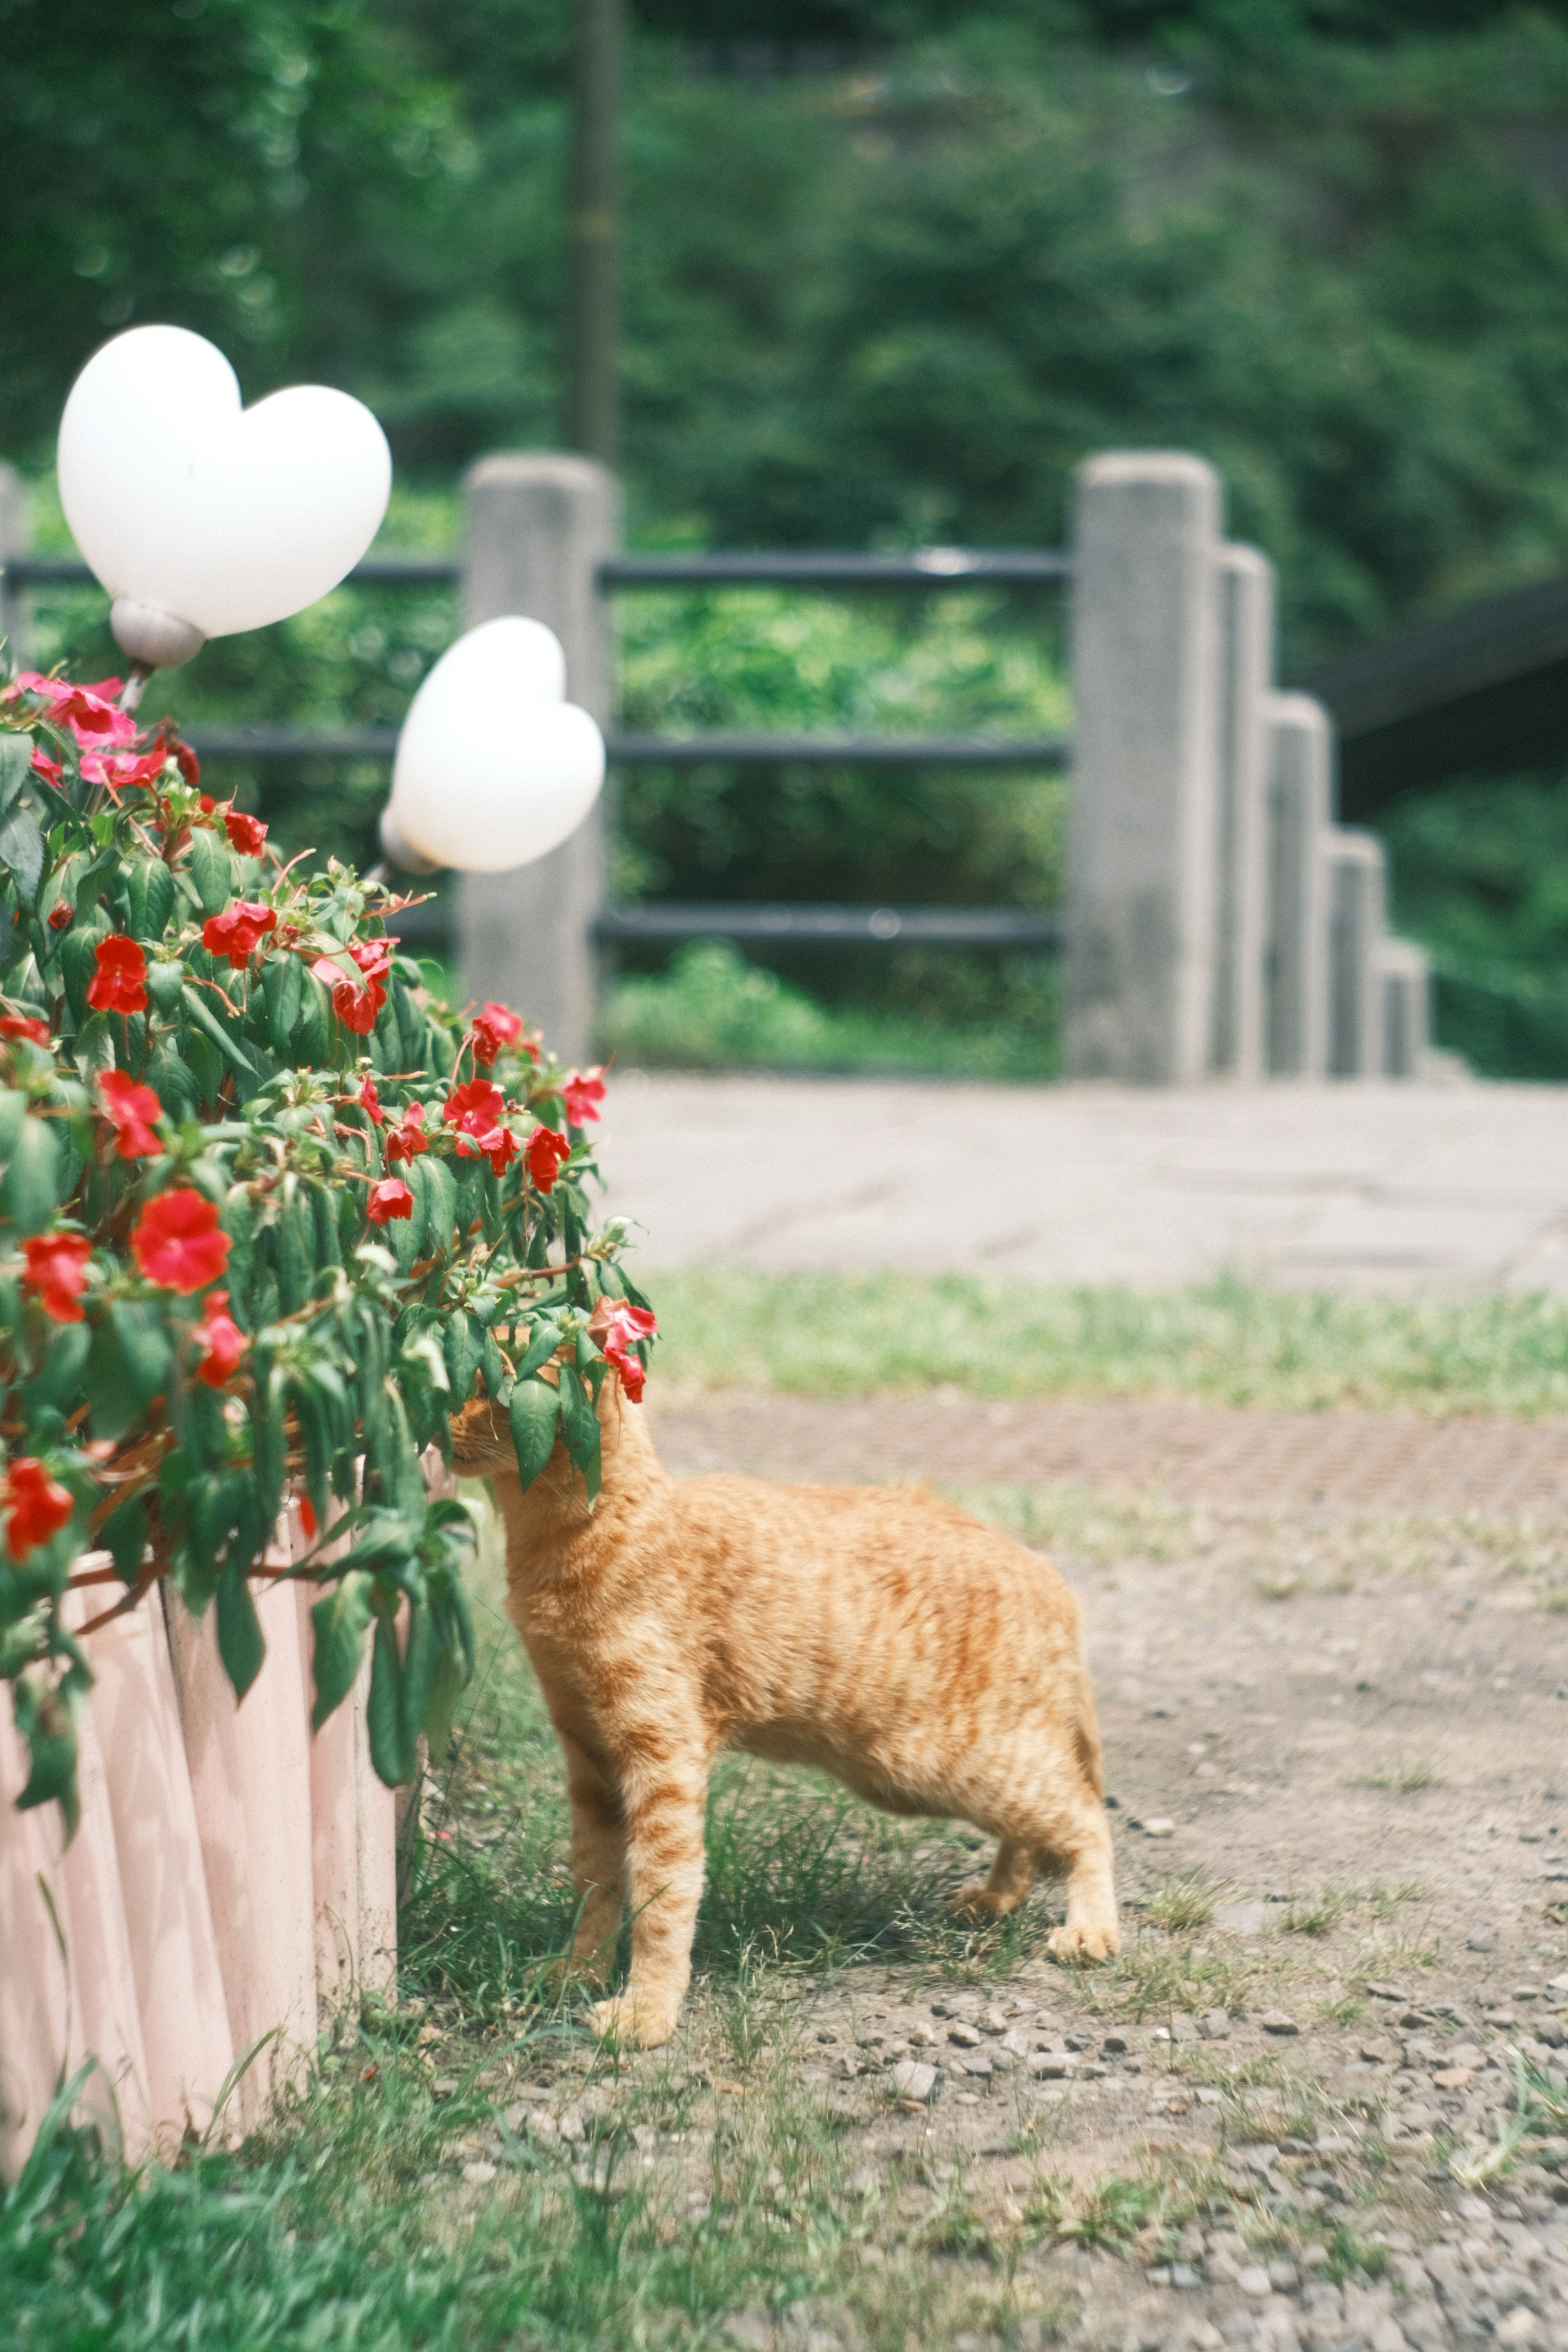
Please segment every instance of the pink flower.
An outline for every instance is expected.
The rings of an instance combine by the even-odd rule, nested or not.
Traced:
[[[210,1293],[193,1335],[200,1354],[195,1374],[205,1385],[217,1390],[232,1378],[246,1352],[248,1342],[227,1312],[229,1292],[220,1287]]]
[[[204,926],[202,939],[204,947],[216,957],[226,956],[233,970],[242,970],[248,961],[260,940],[277,927],[277,912],[258,902],[234,901],[219,914],[208,919]]]
[[[570,1156],[572,1147],[564,1135],[541,1124],[530,1135],[524,1155],[529,1171],[539,1191],[547,1194],[552,1191],[562,1166]]]
[[[68,729],[79,746],[99,749],[108,745],[125,745],[135,740],[138,730],[133,715],[119,708],[116,699],[123,683],[118,678],[104,679],[92,686],[78,687],[64,679],[45,677],[31,671],[19,673],[16,686],[41,698],[49,706],[47,715],[53,722]]]
[[[105,1114],[117,1130],[116,1154],[127,1160],[155,1154],[163,1149],[159,1138],[150,1123],[161,1115],[162,1106],[153,1088],[134,1083],[124,1072],[109,1071],[100,1078],[100,1090]]]
[[[481,1066],[492,1066],[502,1051],[516,1043],[523,1030],[522,1017],[509,1008],[493,1001],[487,1001],[481,1013],[476,1016],[471,1026],[470,1038],[476,1065]]]
[[[151,1282],[188,1296],[217,1279],[224,1272],[230,1248],[229,1237],[219,1229],[217,1206],[190,1187],[177,1187],[159,1194],[149,1202],[131,1236],[131,1246],[141,1270]]]
[[[500,1088],[486,1079],[474,1079],[452,1091],[444,1108],[444,1121],[458,1129],[457,1147],[459,1156],[487,1156],[494,1173],[500,1175],[517,1155],[516,1139],[502,1123],[507,1106]]]
[[[647,1371],[639,1358],[630,1352],[634,1346],[655,1336],[658,1323],[652,1312],[621,1302],[601,1301],[589,1323],[590,1333],[598,1338],[605,1358],[615,1367],[629,1402],[641,1402]]]
[[[48,1477],[40,1461],[33,1457],[20,1457],[10,1463],[7,1479],[7,1541],[13,1558],[18,1560],[50,1539],[71,1517],[74,1500],[66,1487]]]
[[[63,772],[59,762],[47,757],[41,749],[36,748],[30,763],[32,771],[42,776],[49,782],[58,787],[61,784]]]
[[[378,1181],[371,1186],[367,1202],[367,1216],[372,1223],[382,1227],[390,1221],[410,1219],[414,1205],[414,1195],[409,1186],[400,1179],[389,1178]]]
[[[265,824],[248,814],[229,810],[225,813],[225,826],[231,846],[241,854],[255,856],[262,853],[268,827]]]
[[[58,1323],[78,1323],[85,1318],[79,1297],[87,1286],[92,1245],[86,1237],[66,1234],[31,1236],[24,1244],[26,1264],[23,1280],[24,1290],[38,1299],[47,1316]]]
[[[429,1150],[429,1139],[424,1131],[425,1106],[417,1100],[405,1107],[401,1124],[388,1133],[385,1142],[385,1158],[389,1167],[403,1160],[410,1160]]]
[[[161,745],[141,757],[129,753],[104,754],[98,752],[85,752],[80,761],[80,773],[85,782],[104,786],[116,800],[122,789],[149,783],[163,774],[167,756]]]
[[[562,1088],[567,1118],[570,1124],[579,1126],[590,1121],[597,1122],[600,1115],[598,1107],[604,1100],[605,1090],[603,1075],[603,1066],[594,1066],[587,1072],[569,1072]]]
[[[128,935],[111,934],[98,944],[95,950],[96,973],[87,991],[87,1002],[92,1009],[131,1013],[144,1011],[148,1001],[145,982],[147,966],[144,950]]]

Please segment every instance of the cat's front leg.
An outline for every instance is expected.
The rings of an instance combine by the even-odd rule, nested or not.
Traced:
[[[572,1968],[595,1983],[603,1983],[611,1974],[624,1906],[626,1878],[626,1826],[624,1802],[571,1732],[560,1730],[567,1769],[573,1874],[580,1904],[571,1955]]]
[[[656,2048],[672,2035],[689,1979],[691,1943],[703,1882],[707,1759],[665,1759],[654,1769],[629,1772],[625,1779],[627,1891],[632,1911],[632,1962],[625,1993],[595,2006],[590,2021],[598,2034]]]

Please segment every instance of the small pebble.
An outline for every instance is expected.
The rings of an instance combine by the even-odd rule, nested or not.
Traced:
[[[1266,2299],[1273,2290],[1268,2269],[1258,2265],[1249,2265],[1239,2270],[1237,2284],[1242,2293],[1252,2298]]]
[[[1272,2011],[1264,2013],[1258,2021],[1263,2032],[1279,2036],[1296,2036],[1300,2030],[1298,2024],[1283,2011]]]
[[[1157,1816],[1145,1818],[1131,1824],[1135,1827],[1141,1829],[1145,1836],[1158,1841],[1173,1836],[1176,1825],[1173,1818]]]
[[[937,2088],[937,2071],[931,2064],[906,2058],[892,2067],[889,2079],[893,2093],[901,2101],[914,2105],[929,2105],[934,2100]]]

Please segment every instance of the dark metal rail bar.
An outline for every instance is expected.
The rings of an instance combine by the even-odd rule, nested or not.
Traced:
[[[601,590],[755,584],[830,587],[886,586],[929,588],[968,585],[1037,586],[1070,578],[1073,560],[1066,550],[973,550],[933,548],[906,553],[871,554],[826,551],[625,556],[605,560],[595,568],[595,581]],[[360,585],[440,584],[460,581],[463,566],[452,558],[385,557],[364,560],[347,575],[349,583]],[[95,576],[76,558],[27,556],[10,559],[3,568],[11,584],[86,584]]]
[[[856,766],[865,768],[957,767],[995,769],[1061,769],[1068,761],[1071,748],[1063,739],[790,737],[714,734],[677,739],[639,733],[613,733],[605,740],[609,760],[624,765]],[[395,751],[397,730],[375,727],[325,734],[282,727],[197,727],[189,738],[200,758],[246,757],[266,762],[310,759],[390,759]]]
[[[609,559],[597,565],[596,577],[601,589],[669,587],[699,588],[730,584],[761,584],[827,587],[889,586],[928,588],[961,585],[1034,586],[1071,577],[1071,556],[1062,550],[973,551],[952,548],[933,548],[900,554],[823,551],[711,553],[691,556],[631,555]]]
[[[461,576],[461,565],[452,560],[409,557],[388,557],[364,560],[348,576],[349,581],[359,585],[436,584],[457,582]],[[37,583],[86,584],[96,577],[78,558],[26,557],[8,559],[2,568],[9,583],[21,586]]]
[[[852,947],[909,945],[952,948],[1015,948],[1050,952],[1061,946],[1062,928],[1058,915],[988,908],[900,908],[746,903],[666,902],[606,908],[595,921],[595,935],[602,944],[658,944],[700,938],[725,938],[751,943]]]

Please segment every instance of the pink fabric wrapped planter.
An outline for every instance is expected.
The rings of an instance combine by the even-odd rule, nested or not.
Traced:
[[[173,2152],[185,2135],[208,2131],[235,2062],[264,2044],[230,2091],[219,2128],[247,2129],[262,2119],[282,2085],[300,2079],[325,2014],[368,1990],[393,1997],[396,1969],[395,1798],[371,1769],[367,1730],[368,1655],[356,1687],[317,1735],[310,1733],[310,1583],[289,1580],[256,1591],[268,1656],[243,1704],[237,1703],[218,1657],[213,1613],[198,1623],[160,1589],[84,1639],[97,1682],[81,1722],[81,1826],[67,1851],[57,1809],[15,1810],[26,1765],[5,1692],[0,1687],[0,2177],[18,2172],[58,2085],[90,2053],[100,2062],[77,2107],[121,2133],[128,2160]],[[281,1570],[310,1549],[292,1507],[279,1526],[275,1560]],[[85,1624],[104,1601],[101,1585],[72,1595],[73,1622]],[[426,1469],[431,1491],[453,1490],[438,1462]]]

